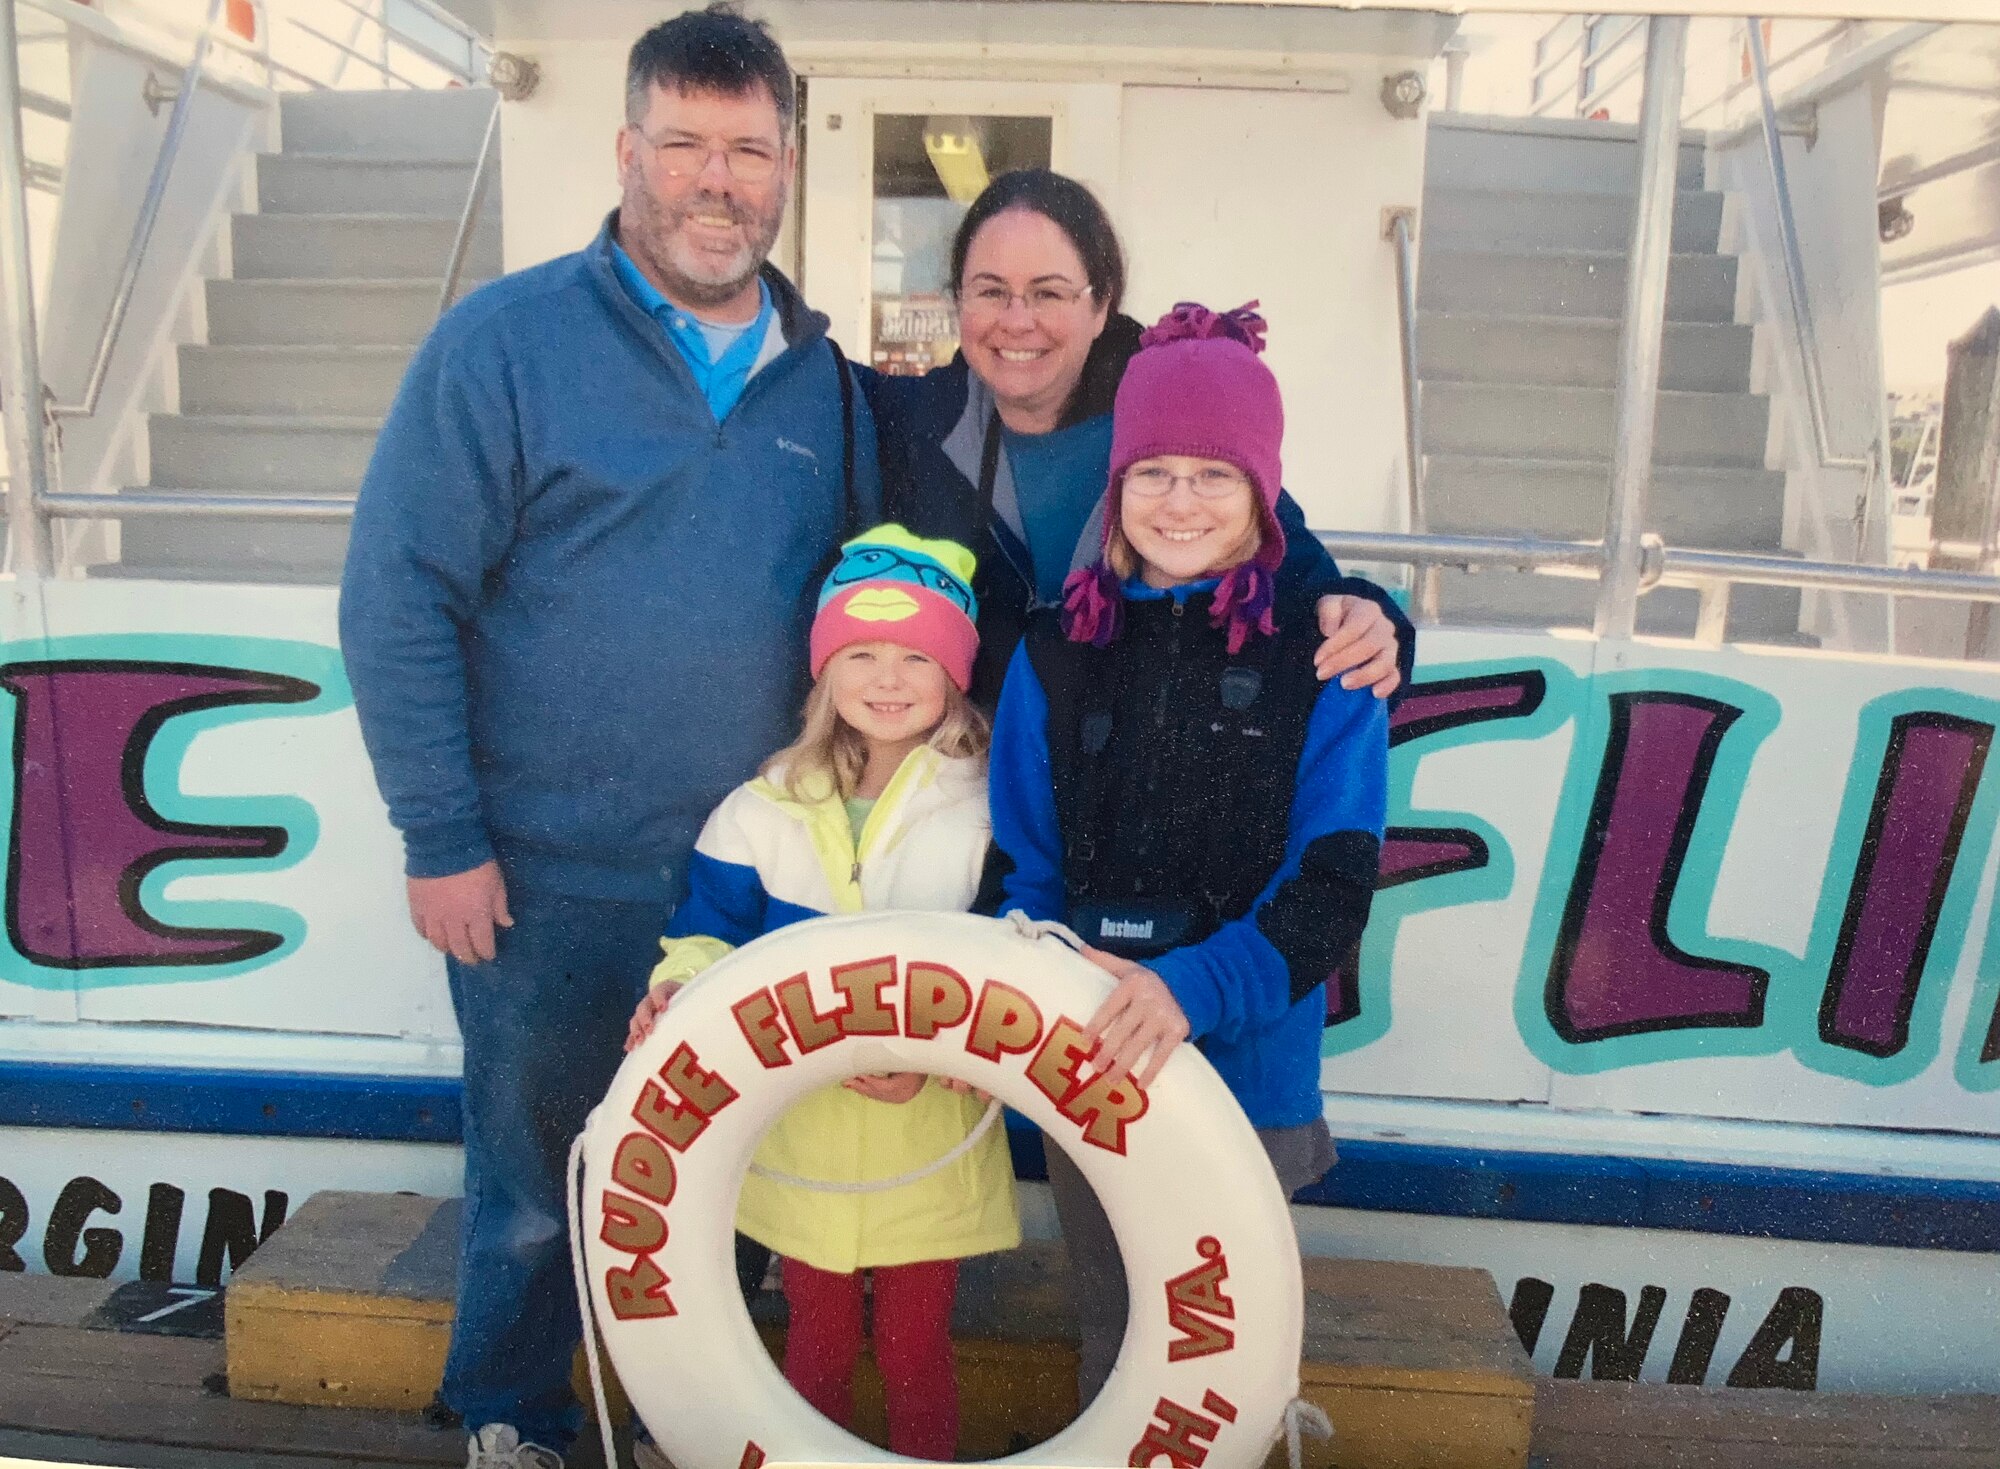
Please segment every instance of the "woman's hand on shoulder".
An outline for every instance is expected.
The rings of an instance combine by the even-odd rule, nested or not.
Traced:
[[[868,1099],[893,1104],[907,1103],[917,1096],[928,1077],[924,1072],[893,1072],[895,1073],[865,1074],[850,1078],[843,1083],[846,1088]]]
[[[1355,595],[1331,595],[1320,598],[1317,604],[1319,626],[1324,640],[1314,653],[1315,670],[1322,682],[1339,676],[1344,689],[1368,688],[1377,699],[1387,698],[1401,685],[1396,627],[1377,602]]]
[[[1118,984],[1085,1029],[1084,1042],[1092,1047],[1089,1064],[1095,1075],[1132,1075],[1141,1089],[1151,1086],[1174,1048],[1187,1038],[1191,1026],[1166,983],[1151,969],[1086,945],[1082,955],[1111,975]]]

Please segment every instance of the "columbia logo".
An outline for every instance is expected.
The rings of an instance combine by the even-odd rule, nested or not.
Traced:
[[[1151,919],[1143,922],[1105,918],[1100,923],[1100,937],[1145,940],[1153,938],[1154,923]]]
[[[780,436],[776,441],[778,447],[784,450],[816,462],[818,456],[809,448],[788,438]]]

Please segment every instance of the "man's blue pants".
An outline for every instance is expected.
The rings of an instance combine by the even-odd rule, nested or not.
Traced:
[[[581,899],[509,890],[514,927],[498,931],[496,960],[471,967],[447,960],[451,996],[464,1042],[465,1197],[457,1307],[441,1396],[471,1432],[488,1423],[510,1423],[526,1439],[565,1453],[581,1427],[581,1411],[571,1388],[572,1360],[581,1336],[567,1240],[565,1176],[569,1146],[618,1069],[628,1023],[657,957],[667,905]]]

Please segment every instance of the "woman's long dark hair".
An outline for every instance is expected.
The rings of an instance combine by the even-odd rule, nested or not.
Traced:
[[[1047,169],[1025,169],[1005,173],[992,180],[970,207],[953,238],[950,263],[953,294],[961,289],[970,242],[987,222],[1010,209],[1025,209],[1046,217],[1062,230],[1080,256],[1096,303],[1115,315],[1120,309],[1126,284],[1125,256],[1107,211],[1088,188],[1078,181]]]

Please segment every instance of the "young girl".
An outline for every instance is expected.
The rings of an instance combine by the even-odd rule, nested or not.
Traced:
[[[822,591],[809,646],[814,679],[800,739],[724,800],[703,827],[690,870],[691,894],[672,919],[651,992],[634,1014],[628,1049],[649,1032],[675,988],[734,946],[803,918],[870,909],[965,910],[975,895],[988,839],[984,718],[966,697],[977,647],[972,554],[952,541],[921,540],[890,524],[848,543]],[[996,1126],[964,1156],[929,1177],[886,1191],[843,1194],[810,1191],[751,1173],[739,1197],[738,1230],[781,1255],[789,1315],[785,1376],[824,1415],[845,1427],[852,1421],[852,1378],[862,1345],[863,1269],[872,1272],[874,1350],[885,1381],[890,1450],[914,1458],[948,1462],[957,1448],[957,1393],[949,1331],[958,1258],[1012,1248],[1020,1239],[1005,1132]],[[858,1077],[805,1098],[775,1123],[756,1154],[763,1167],[797,1178],[850,1184],[893,1178],[937,1160],[965,1140],[985,1110],[979,1099],[916,1072]]]
[[[1280,590],[1273,575],[1286,549],[1273,508],[1279,493],[1282,407],[1275,378],[1259,360],[1265,323],[1248,306],[1222,316],[1185,304],[1146,333],[1117,393],[1101,557],[1069,578],[1061,613],[1038,614],[1008,669],[996,719],[991,781],[994,852],[987,902],[1074,927],[1117,986],[1087,1027],[1096,1072],[1129,1072],[1149,1086],[1181,1039],[1193,1038],[1245,1108],[1288,1194],[1322,1175],[1334,1160],[1318,1083],[1325,980],[1359,941],[1375,885],[1386,804],[1387,708],[1366,691],[1317,682],[1310,654],[1318,638],[1310,598]],[[1125,1283],[1115,1240],[1088,1184],[1060,1149],[1049,1148],[1049,1173],[1068,1250],[1082,1331],[1081,1396],[1088,1403],[1110,1373],[1125,1322]]]

